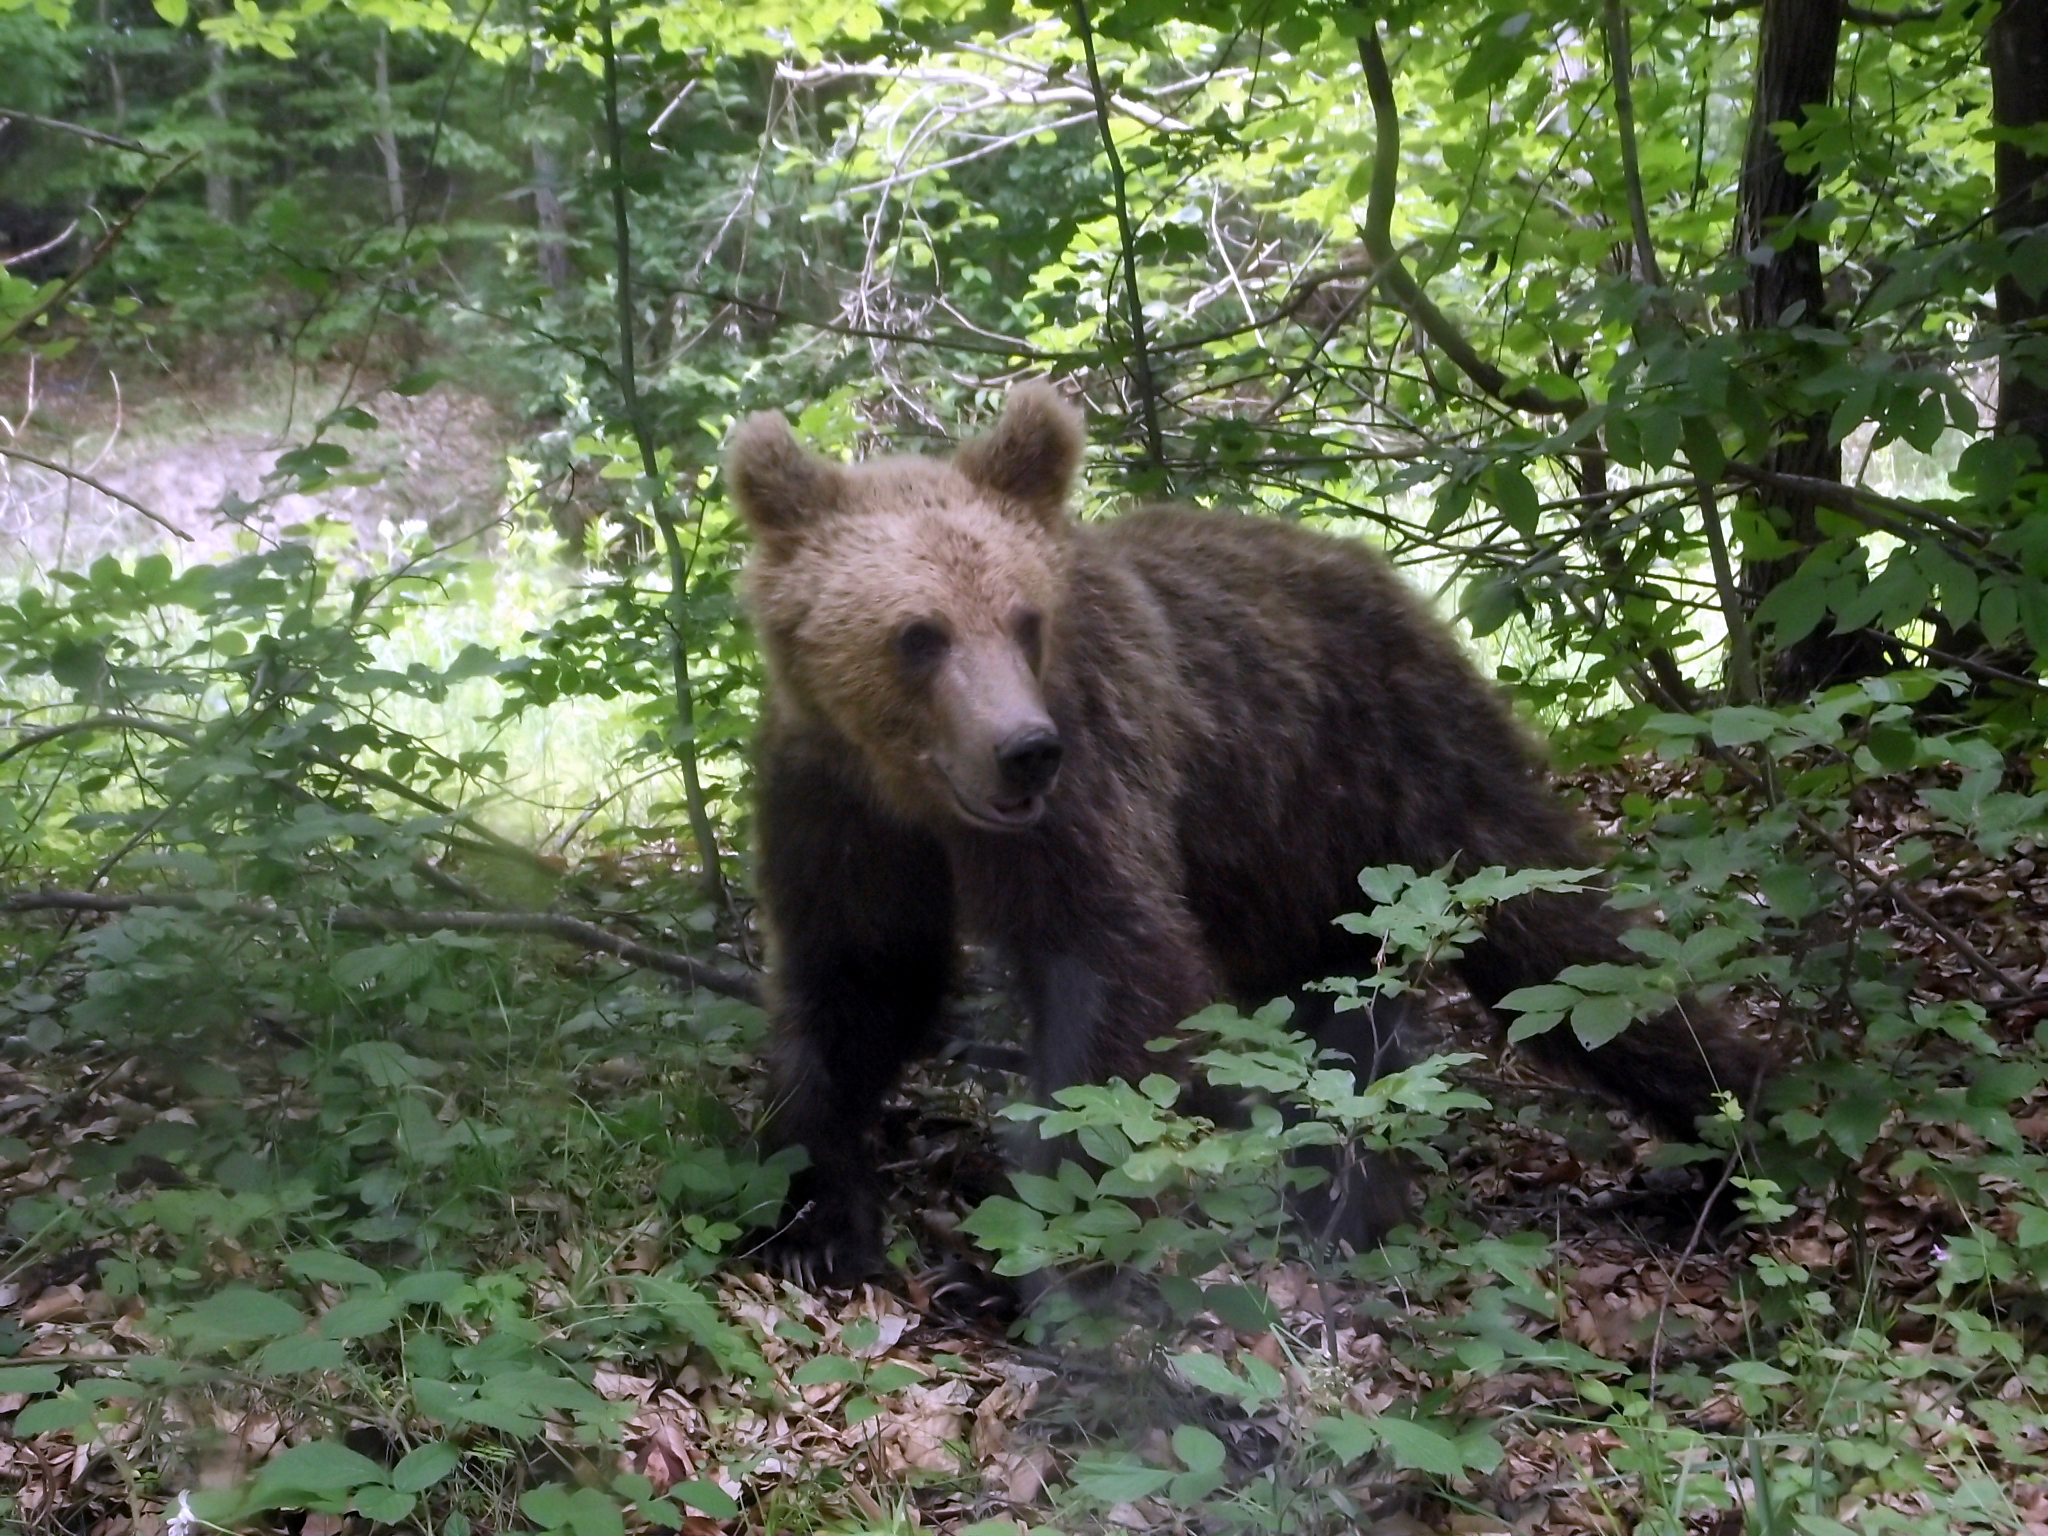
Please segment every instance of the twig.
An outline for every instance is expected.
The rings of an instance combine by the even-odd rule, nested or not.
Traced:
[[[605,953],[637,967],[679,977],[718,994],[758,1004],[762,996],[758,977],[635,941],[579,919],[556,913],[455,911],[407,911],[344,907],[301,911],[265,902],[219,902],[188,893],[117,895],[55,890],[9,892],[0,896],[0,911],[16,913],[43,910],[121,914],[140,908],[161,907],[204,913],[252,923],[303,924],[342,931],[426,934],[441,931],[536,935],[556,938],[588,950]]]
[[[126,506],[184,542],[193,542],[191,536],[148,507],[90,475],[0,443],[0,456],[20,461],[72,480]]]
[[[1373,169],[1367,207],[1359,232],[1369,254],[1382,269],[1382,280],[1423,333],[1483,392],[1511,408],[1538,415],[1572,415],[1586,408],[1583,398],[1558,401],[1533,388],[1511,389],[1504,373],[1480,355],[1450,318],[1437,308],[1407,268],[1392,240],[1391,223],[1400,163],[1399,114],[1376,20],[1359,36],[1358,47],[1374,121]]]
[[[12,267],[32,261],[62,246],[76,233],[79,221],[74,218],[61,232],[38,245],[0,256],[0,268]]]
[[[1937,648],[1867,628],[1864,633],[1898,644],[1943,664],[1953,666],[1978,677],[2030,690],[2034,692],[2048,694],[2048,683],[1969,658],[1955,655]]]
[[[33,126],[67,134],[107,146],[153,158],[170,158],[170,152],[149,147],[137,141],[116,136],[89,127],[14,109],[0,108],[0,119],[12,120]]]
[[[2033,1001],[2032,992],[2010,977],[1959,932],[1941,920],[1891,878],[1879,872],[1809,812],[1795,805],[1790,807],[1803,829],[1826,845],[1841,862],[1867,879],[1902,911],[1938,937],[1983,977],[2008,989],[2013,997],[1994,1001],[2007,1007],[2018,1001]],[[1702,743],[1704,753],[1736,772],[1755,788],[1767,788],[1762,777],[1738,757],[1724,748]]]
[[[660,291],[705,299],[780,321],[853,338],[877,340],[1010,358],[1025,358],[1048,362],[1088,361],[1088,355],[1047,352],[1023,342],[979,342],[812,318],[725,291],[677,284]]]
[[[1073,0],[1075,29],[1082,45],[1099,128],[1110,173],[1123,268],[1127,321],[1131,333],[1132,369],[1138,392],[1149,467],[1156,473],[1164,474],[1164,450],[1159,423],[1156,388],[1148,349],[1135,246],[1135,233],[1130,216],[1124,168],[1114,141],[1109,98],[1102,82],[1086,0]]]
[[[1798,496],[1865,521],[1877,516],[1921,524],[1961,540],[1981,552],[1989,552],[1990,535],[1956,522],[1925,505],[1886,496],[1831,480],[1776,471],[1739,460],[1730,460],[1723,471],[1728,477]],[[1878,523],[1884,531],[1898,532],[1897,521]]]
[[[14,743],[0,751],[0,765],[32,748],[52,740],[75,734],[100,731],[138,731],[159,735],[187,746],[196,745],[199,739],[196,733],[181,726],[128,714],[105,713],[47,727],[24,729]]]

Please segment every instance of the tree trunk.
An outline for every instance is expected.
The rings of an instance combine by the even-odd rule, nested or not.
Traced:
[[[376,138],[384,163],[388,200],[392,219],[402,222],[405,216],[405,197],[402,164],[399,156],[389,78],[389,28],[379,27],[374,54],[374,90],[378,124]]]
[[[1828,325],[1819,244],[1807,235],[1787,235],[1786,227],[1810,209],[1818,191],[1815,173],[1792,170],[1772,125],[1804,122],[1809,108],[1826,105],[1831,96],[1842,23],[1842,0],[1764,0],[1758,37],[1756,82],[1740,181],[1735,236],[1737,250],[1752,258],[1751,281],[1740,302],[1743,328],[1758,332],[1789,324]],[[1811,500],[1767,493],[1759,496],[1777,528],[1799,549],[1777,558],[1745,562],[1740,580],[1744,605],[1751,612],[1769,591],[1797,570],[1806,553],[1820,542]],[[1779,653],[1768,683],[1778,696],[1799,696],[1853,666],[1857,639],[1817,631]],[[1841,452],[1829,439],[1827,414],[1781,421],[1764,462],[1781,473],[1831,480],[1841,478]]]
[[[2005,0],[1986,37],[1994,125],[2002,129],[2037,128],[2048,122],[2048,0]],[[2036,443],[2048,463],[2048,342],[2037,337],[2033,323],[2048,315],[2048,291],[2031,297],[2009,276],[1999,279],[1996,291],[1997,314],[2007,337],[2001,350],[1997,424],[2000,431],[2025,433]],[[2048,160],[2002,140],[1995,145],[1995,226],[2004,236],[2048,226]]]

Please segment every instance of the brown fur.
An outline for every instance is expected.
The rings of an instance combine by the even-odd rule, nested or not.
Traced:
[[[1371,947],[1332,923],[1362,903],[1356,873],[1366,865],[1556,867],[1587,863],[1573,817],[1547,786],[1534,745],[1445,631],[1371,550],[1272,521],[1151,507],[1100,525],[1068,525],[1062,510],[1083,446],[1079,418],[1044,385],[1017,389],[993,432],[947,461],[896,457],[842,469],[804,454],[779,418],[752,418],[735,437],[727,473],[759,543],[747,589],[768,661],[770,697],[760,733],[759,882],[771,930],[780,1097],[776,1137],[807,1148],[784,1253],[825,1278],[856,1278],[880,1252],[865,1134],[903,1062],[932,1043],[960,935],[979,937],[1007,955],[1032,1022],[1039,1090],[1156,1068],[1144,1046],[1220,995],[1251,1004],[1294,993],[1306,1025],[1374,1071],[1397,1061],[1387,1036],[1299,991],[1309,980],[1371,968]],[[1720,1085],[1747,1092],[1760,1064],[1752,1045],[1693,1009],[1643,1023],[1595,1053],[1558,1028],[1529,1044],[1537,1058],[1615,1093],[1672,1133],[1687,1134]],[[1591,895],[1529,897],[1504,906],[1458,969],[1487,1005],[1570,964],[1625,958],[1616,914]],[[1043,795],[985,800],[1003,780],[981,762],[1018,710],[1050,720],[1065,755]],[[906,665],[905,626],[925,624],[948,635],[942,660]],[[1019,614],[1037,617],[1036,648],[1022,646]],[[1019,818],[999,828],[971,819],[977,810]],[[1382,1198],[1363,1224],[1385,1224],[1391,1208]]]

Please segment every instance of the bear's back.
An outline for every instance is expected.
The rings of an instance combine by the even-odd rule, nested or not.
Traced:
[[[1156,607],[1158,638],[1126,649],[1117,634],[1133,625],[1077,612],[1080,666],[1133,673],[1182,704],[1175,745],[1178,837],[1189,902],[1237,992],[1269,996],[1340,956],[1345,941],[1330,919],[1362,904],[1355,877],[1367,865],[1465,857],[1494,863],[1492,850],[1469,847],[1472,806],[1514,800],[1517,820],[1534,815],[1546,836],[1565,824],[1559,812],[1530,810],[1541,767],[1533,742],[1447,629],[1383,558],[1369,546],[1269,519],[1172,507],[1148,507],[1075,530],[1072,552],[1081,593],[1135,583]]]

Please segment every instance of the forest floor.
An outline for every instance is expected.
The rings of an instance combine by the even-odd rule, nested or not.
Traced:
[[[1016,1082],[957,1062],[926,1067],[890,1104],[882,1131],[903,1268],[855,1292],[808,1292],[729,1253],[707,1276],[723,1326],[743,1336],[757,1379],[745,1380],[714,1327],[689,1344],[637,1345],[628,1328],[581,1375],[611,1413],[612,1447],[529,1402],[514,1417],[543,1424],[537,1446],[503,1444],[468,1490],[469,1530],[517,1525],[521,1490],[568,1472],[597,1486],[616,1475],[701,1491],[679,1517],[688,1531],[1016,1529],[1190,1530],[1168,1502],[1137,1491],[1081,1520],[1053,1499],[1058,1486],[1112,1433],[1154,1465],[1174,1466],[1176,1424],[1201,1423],[1227,1446],[1234,1474],[1251,1478],[1291,1453],[1290,1401],[1334,1398],[1367,1418],[1417,1398],[1488,1424],[1503,1453],[1491,1470],[1428,1479],[1367,1457],[1349,1490],[1365,1529],[1386,1535],[1743,1530],[1740,1447],[1765,1434],[1826,1454],[1818,1424],[1773,1423],[1723,1370],[1747,1358],[1760,1320],[1752,1270],[1765,1260],[1860,1294],[1872,1324],[1863,1343],[1896,1359],[1930,1351],[1937,1263],[1956,1226],[1932,1185],[1876,1158],[1827,1203],[1808,1193],[1779,1225],[1729,1232],[1701,1219],[1698,1188],[1718,1167],[1658,1168],[1652,1141],[1619,1113],[1587,1108],[1510,1064],[1466,1074],[1496,1108],[1444,1138],[1449,1174],[1428,1177],[1424,1221],[1455,1228],[1462,1253],[1487,1252],[1516,1342],[1437,1376],[1412,1366],[1413,1348],[1480,1304],[1481,1283],[1366,1285],[1302,1261],[1224,1275],[1261,1296],[1267,1316],[1169,1324],[1148,1353],[1025,1345],[1006,1332],[1013,1296],[959,1229],[966,1212],[1005,1183],[989,1110]],[[21,1246],[0,1271],[0,1371],[51,1364],[107,1374],[172,1342],[137,1278],[179,1246],[165,1229],[201,1219],[163,1196],[206,1192],[216,1207],[203,1263],[214,1276],[250,1280],[278,1271],[263,1243],[265,1185],[199,1153],[205,1127],[319,1123],[361,1137],[311,1030],[251,1019],[229,1077],[145,1054],[20,1056],[0,1072],[0,1195]],[[651,1188],[658,1162],[576,1150],[647,1110],[720,1100],[715,1117],[736,1128],[758,1091],[745,1049],[681,1055],[658,1034],[486,1045],[446,1029],[407,1036],[413,1082],[457,1065],[489,1109],[445,1080],[428,1099],[443,1126],[461,1114],[551,1144],[501,1158],[464,1243],[470,1276],[523,1276],[537,1338],[565,1340],[596,1313],[625,1318],[632,1290],[671,1258],[682,1231]],[[322,1426],[384,1463],[431,1437],[403,1383],[436,1370],[367,1325],[368,1355],[326,1377],[326,1402],[266,1388],[261,1355],[163,1396],[154,1413],[102,1421],[97,1437],[26,1433],[0,1445],[0,1473],[25,1529],[111,1536],[179,1531],[179,1493],[244,1479],[281,1445]],[[2048,1480],[1995,1447],[1963,1380],[1939,1372],[1895,1382],[1859,1426],[1930,1470],[1931,1487],[2001,1502],[1997,1528],[2048,1533]],[[1924,906],[2009,974],[2048,989],[2048,870],[2024,858],[1961,869],[1915,890]],[[1250,1408],[1187,1389],[1159,1361],[1190,1343],[1232,1362],[1262,1361],[1290,1384],[1277,1401]],[[1970,996],[1977,981],[1957,948],[1873,899],[1866,918],[1893,925],[1929,996]],[[1939,1518],[1929,1495],[1885,1494],[1874,1484],[1804,1531],[1863,1529],[1887,1507],[1908,1523]],[[1927,826],[1906,801],[1864,806],[1857,832],[1867,857]],[[356,1338],[335,1316],[365,1299],[341,1267],[311,1267],[325,1337]],[[1678,771],[1654,766],[1578,778],[1596,814],[1627,786],[1671,793]],[[1468,1002],[1446,991],[1430,1009],[1447,1045],[1484,1038]],[[53,1201],[102,1212],[75,1243],[40,1242],[31,1227],[58,1228]],[[313,1536],[365,1528],[360,1515],[312,1512],[278,1527]],[[1615,1392],[1649,1383],[1656,1412],[1631,1415],[1599,1405],[1603,1378]],[[2042,1000],[1993,1014],[2000,1034],[2022,1039],[2048,1014]],[[2032,1146],[2048,1140],[2048,1097],[2038,1093],[2017,1126]],[[1954,1127],[1925,1127],[1916,1143],[1936,1164],[1958,1143]],[[347,1251],[374,1266],[402,1251],[360,1231]],[[485,1414],[467,1430],[472,1468],[497,1439]],[[1843,1359],[1840,1389],[1867,1390],[1872,1362]],[[582,972],[590,962],[550,952],[538,964]],[[1004,1010],[989,1008],[979,1028],[1000,1038]],[[1686,1489],[1687,1467],[1720,1493]],[[218,1215],[239,1199],[244,1229]],[[30,1399],[0,1392],[0,1413]]]
[[[144,356],[109,364],[76,355],[38,369],[17,357],[0,379],[0,443],[55,468],[0,454],[0,549],[41,569],[82,569],[104,554],[131,555],[172,540],[133,507],[92,486],[92,480],[146,508],[179,533],[186,558],[223,559],[251,536],[260,544],[316,517],[346,524],[373,550],[389,543],[397,526],[416,519],[440,536],[480,527],[497,513],[505,482],[505,456],[520,440],[512,414],[484,394],[446,382],[411,396],[373,387],[384,380],[333,364],[314,370],[282,363],[163,369]],[[345,480],[313,493],[282,489],[272,472],[279,455],[308,439],[318,422],[343,400],[367,400],[372,427],[334,425],[321,435],[352,453]]]

